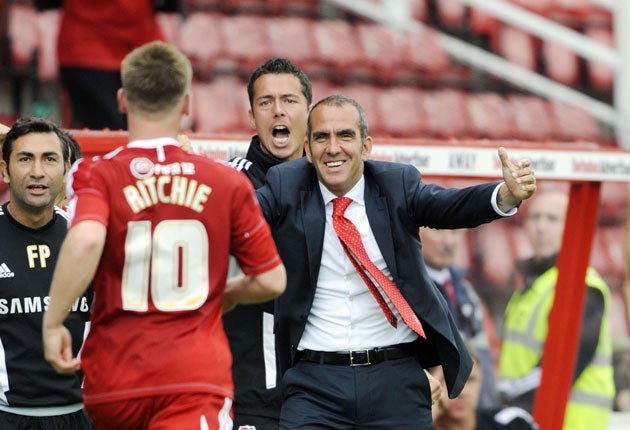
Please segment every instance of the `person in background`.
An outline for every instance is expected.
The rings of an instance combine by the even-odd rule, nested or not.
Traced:
[[[229,161],[233,167],[245,173],[256,189],[262,186],[269,168],[283,162],[302,157],[306,138],[306,122],[312,99],[312,89],[310,79],[287,58],[271,58],[258,67],[250,77],[247,88],[250,103],[249,120],[256,133],[252,138],[245,158],[236,157]],[[277,367],[273,321],[273,301],[259,304],[240,305],[223,317],[223,321],[233,355],[233,377],[235,386],[234,417],[234,429],[242,428],[262,430],[276,430],[278,426],[281,404],[281,394],[278,386]]]
[[[473,367],[470,375],[462,391],[457,398],[453,399],[442,397],[432,408],[434,430],[538,430],[538,426],[531,415],[523,409],[515,406],[503,406],[483,407],[480,403],[480,398],[482,394],[483,379],[484,375],[480,365],[480,358],[477,350],[472,344],[468,344],[468,349],[473,359]],[[444,375],[439,365],[430,371],[440,382],[444,383]]]
[[[499,391],[505,402],[520,406],[531,412],[537,388],[540,382],[542,356],[548,328],[549,313],[554,301],[554,294],[558,272],[556,262],[561,246],[568,203],[568,194],[555,190],[549,190],[538,195],[528,204],[524,224],[524,231],[531,244],[533,255],[517,264],[523,279],[523,289],[513,294],[506,309],[499,366],[500,376]],[[586,288],[579,343],[572,387],[566,409],[563,429],[567,430],[606,429],[615,393],[612,362],[612,342],[608,319],[610,292],[605,282],[594,269],[589,267],[586,275],[585,284],[576,285],[575,288]]]
[[[439,228],[468,228],[514,213],[518,204],[535,192],[535,177],[528,160],[511,163],[504,148],[499,149],[505,182],[490,183],[462,189],[447,189],[422,182],[415,166],[367,160],[373,147],[364,110],[355,100],[341,95],[331,95],[315,104],[308,116],[306,157],[269,168],[266,184],[256,193],[288,272],[287,290],[276,300],[275,319],[278,353],[282,377],[283,402],[279,429],[432,428],[431,405],[441,394],[433,391],[425,369],[440,364],[444,365],[446,386],[452,398],[460,392],[470,372],[472,362],[445,302],[425,271],[418,230],[421,225]]]
[[[425,261],[428,274],[435,283],[448,304],[449,309],[459,330],[472,346],[474,346],[478,356],[478,364],[483,374],[483,379],[480,397],[480,407],[492,407],[498,405],[498,396],[495,384],[494,366],[490,354],[488,336],[484,328],[484,322],[486,318],[484,307],[470,282],[465,278],[462,270],[454,267],[456,253],[463,246],[464,230],[441,230],[422,227],[420,233],[422,244],[422,254]]]
[[[96,130],[107,128],[112,130],[127,129],[126,116],[118,110],[116,94],[121,85],[120,74],[120,64],[124,57],[133,49],[153,40],[164,40],[157,16],[157,12],[174,13],[183,13],[183,0],[110,0],[106,1],[92,0],[34,0],[39,10],[59,8],[62,12],[57,44],[57,55],[61,83],[69,98],[72,116],[71,128],[87,128]]]
[[[44,359],[41,328],[44,311],[48,303],[48,293],[59,251],[68,227],[68,215],[54,204],[64,186],[66,173],[69,167],[69,136],[55,124],[45,118],[22,118],[15,122],[4,138],[0,165],[3,181],[10,188],[10,200],[0,206],[0,363],[2,377],[0,381],[0,429],[7,430],[38,429],[47,430],[84,430],[92,427],[83,410],[81,387],[82,375],[79,371],[60,376]],[[89,289],[69,305],[70,313],[64,325],[73,338],[67,349],[75,356],[81,348],[84,336],[88,329],[93,292]]]
[[[151,42],[132,51],[122,63],[122,88],[118,91],[119,108],[129,116],[129,143],[102,157],[79,161],[72,169],[70,203],[74,217],[61,250],[50,288],[50,303],[44,317],[43,332],[46,358],[58,372],[71,373],[82,367],[85,373],[84,398],[87,413],[97,429],[147,428],[210,429],[232,429],[231,408],[233,393],[230,351],[221,320],[222,313],[239,303],[270,300],[283,292],[286,282],[285,270],[247,178],[227,165],[183,150],[177,140],[182,118],[190,110],[191,63],[178,49],[162,42]],[[67,347],[72,337],[63,324],[71,304],[93,277],[95,296],[91,327],[79,360]],[[235,256],[245,274],[226,282],[230,254]]]

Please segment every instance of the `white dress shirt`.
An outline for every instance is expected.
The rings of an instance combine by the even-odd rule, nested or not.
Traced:
[[[345,253],[332,224],[333,200],[336,196],[320,183],[320,188],[325,205],[326,219],[321,263],[313,303],[297,350],[307,349],[319,351],[346,351],[381,347],[414,341],[418,336],[404,322],[376,281],[373,280],[388,305],[399,321],[396,329],[387,320],[378,303]],[[343,215],[357,227],[368,255],[374,264],[387,276],[391,279],[391,275],[376,241],[367,217],[364,198],[365,181],[363,177],[345,196],[353,200]],[[496,212],[503,216],[510,216],[517,212],[515,208],[504,214],[496,204],[496,195],[501,184],[498,184],[492,196],[492,205]]]
[[[419,336],[405,325],[402,319],[378,284],[374,282],[398,320],[398,325],[395,329],[387,320],[382,310],[365,283],[345,253],[332,224],[333,200],[336,196],[320,184],[320,188],[324,199],[326,214],[326,219],[321,264],[314,299],[298,349],[308,349],[320,351],[345,351],[381,347],[413,341]],[[380,270],[391,279],[391,274],[386,265],[368,221],[364,199],[364,179],[362,179],[344,196],[353,199],[343,215],[357,227],[369,257]]]

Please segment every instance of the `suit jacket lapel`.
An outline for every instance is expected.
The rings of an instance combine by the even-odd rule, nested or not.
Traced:
[[[377,185],[366,174],[365,181],[365,201],[367,214],[373,234],[386,263],[394,279],[397,279],[397,271],[391,225],[390,223],[389,210],[386,198],[380,195]]]
[[[311,189],[301,191],[300,195],[301,203],[303,230],[310,233],[305,235],[309,266],[310,285],[314,288],[317,284],[318,275],[322,256],[325,224],[325,209],[323,203],[323,199],[316,183]]]

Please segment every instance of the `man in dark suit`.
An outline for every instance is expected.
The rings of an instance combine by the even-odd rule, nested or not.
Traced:
[[[275,321],[279,359],[283,376],[283,403],[280,421],[280,429],[373,429],[432,428],[430,386],[424,369],[439,364],[443,366],[449,396],[454,397],[460,392],[471,370],[472,362],[444,300],[427,274],[422,257],[418,229],[421,225],[439,228],[469,228],[514,213],[517,205],[535,192],[535,178],[528,159],[515,164],[508,160],[505,149],[499,148],[504,181],[460,189],[448,189],[421,183],[419,172],[413,166],[367,160],[372,147],[364,111],[353,99],[335,94],[318,102],[310,112],[307,128],[306,158],[284,163],[269,170],[266,185],[256,193],[287,270],[287,290],[277,301]],[[336,232],[338,198],[342,196],[353,200],[341,217],[355,225],[370,261],[393,282],[423,326],[412,330],[404,311],[392,305],[397,299],[385,299],[385,306],[378,303],[387,282],[382,281],[374,294],[368,284],[382,277],[360,273],[366,264],[353,262],[359,255],[346,241],[344,246]],[[384,317],[387,311],[395,315]]]

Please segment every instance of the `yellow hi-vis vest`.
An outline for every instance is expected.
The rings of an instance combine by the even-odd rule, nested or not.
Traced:
[[[502,348],[499,366],[501,378],[506,381],[521,379],[539,365],[548,331],[548,316],[553,303],[558,271],[556,267],[552,267],[540,276],[527,291],[515,293],[510,300],[506,309]],[[599,336],[599,341],[593,358],[574,383],[571,390],[565,414],[563,430],[590,430],[607,429],[615,393],[612,362],[612,340],[609,327],[608,316],[610,301],[610,292],[605,282],[593,268],[587,268],[586,285],[591,288],[596,288],[602,293],[605,305]]]

